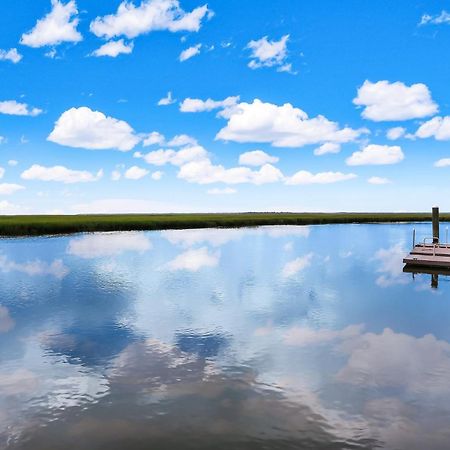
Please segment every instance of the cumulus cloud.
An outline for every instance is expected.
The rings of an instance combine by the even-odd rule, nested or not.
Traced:
[[[376,284],[382,287],[387,287],[399,284],[405,284],[409,282],[409,278],[403,273],[403,259],[407,252],[402,243],[399,243],[387,249],[379,249],[375,254],[374,259],[379,265],[377,269],[377,272],[382,274],[376,279]]]
[[[313,257],[313,252],[306,255],[295,259],[286,263],[282,270],[282,276],[287,278],[295,275],[309,266]]]
[[[246,48],[252,51],[250,56],[251,60],[248,65],[251,69],[255,69],[263,67],[269,67],[278,66],[278,70],[290,72],[292,68],[291,64],[286,63],[287,53],[287,43],[289,39],[289,35],[285,35],[278,41],[274,40],[270,41],[267,36],[265,36],[258,40],[253,40],[248,43]]]
[[[339,172],[324,172],[313,174],[307,171],[301,170],[286,179],[286,185],[296,185],[319,184],[327,184],[354,179],[358,176],[352,173],[346,174]]]
[[[8,50],[0,49],[0,61],[9,61],[15,64],[16,64],[21,61],[23,57],[17,50],[16,48],[12,48]]]
[[[141,168],[137,166],[133,166],[126,170],[124,177],[128,179],[134,180],[138,180],[146,176],[149,172],[147,169]]]
[[[433,24],[435,25],[446,24],[450,24],[450,15],[447,11],[443,10],[440,14],[435,15],[431,15],[427,14],[422,15],[419,25]]]
[[[406,132],[406,129],[403,127],[395,127],[391,128],[387,131],[386,136],[389,140],[396,140],[404,136]]]
[[[128,252],[143,253],[152,248],[151,242],[146,236],[141,233],[131,232],[122,232],[118,233],[107,233],[91,234],[78,238],[70,240],[67,250],[68,254],[87,259],[115,256]]]
[[[292,327],[284,334],[284,342],[288,345],[301,347],[313,345],[320,345],[329,343],[334,341],[351,339],[359,336],[364,328],[363,325],[351,325],[341,330],[317,329],[297,326]]]
[[[180,105],[180,111],[183,112],[191,112],[189,113],[211,111],[217,109],[227,110],[236,106],[240,99],[240,96],[230,96],[223,100],[219,101],[214,100],[209,98],[205,100],[190,98],[184,99]]]
[[[147,153],[149,154],[142,155],[139,153],[135,154],[136,157],[141,157],[148,163],[153,165],[162,166],[167,164],[171,164],[177,166],[181,166],[189,162],[204,160],[208,158],[208,153],[202,146],[196,145],[176,151],[171,149],[161,149]]]
[[[260,150],[254,150],[256,151],[245,152],[239,156],[239,164],[243,165],[252,166],[261,166],[265,164],[271,164],[279,162],[279,158],[270,155]]]
[[[9,259],[6,255],[0,255],[0,271],[7,273],[10,272],[20,272],[32,276],[41,276],[50,275],[62,280],[69,272],[69,269],[64,265],[61,259],[56,259],[50,264],[47,263],[40,260],[36,260],[22,263],[18,263]]]
[[[217,188],[209,189],[207,192],[208,194],[213,195],[231,195],[237,193],[237,190],[229,187],[225,187],[227,188]]]
[[[332,154],[339,153],[341,149],[341,145],[337,143],[333,142],[326,142],[314,150],[314,155],[319,156],[321,156],[325,154]]]
[[[185,31],[196,32],[200,29],[203,19],[210,17],[212,13],[206,5],[201,6],[196,8],[190,12],[185,12],[180,6],[179,1],[175,0],[143,0],[139,6],[135,6],[132,2],[125,1],[120,4],[116,13],[96,18],[90,25],[90,29],[96,36],[108,39],[123,35],[130,39],[134,38],[142,34],[160,30],[167,30],[171,32]]]
[[[375,176],[368,178],[368,183],[376,185],[382,185],[391,183],[391,181],[389,179],[381,177]]]
[[[219,264],[220,255],[220,251],[209,253],[207,247],[203,247],[198,249],[192,249],[182,253],[166,265],[166,268],[172,271],[183,270],[195,272],[205,267],[215,267]]]
[[[203,184],[219,183],[234,184],[249,183],[257,185],[281,181],[284,177],[279,169],[269,164],[265,164],[257,170],[252,170],[247,167],[226,168],[221,165],[215,165],[208,159],[194,161],[184,164],[179,171],[177,177],[192,183]]]
[[[434,165],[436,167],[443,168],[441,167],[446,167],[450,166],[450,158],[444,158],[435,162]]]
[[[405,120],[430,116],[438,111],[438,105],[432,100],[430,91],[425,84],[419,83],[408,86],[399,81],[391,83],[387,80],[379,81],[375,83],[366,80],[357,92],[357,96],[353,101],[354,105],[363,106],[362,116],[367,119],[375,121],[390,121]]]
[[[22,35],[20,42],[23,45],[36,48],[46,46],[54,46],[66,42],[78,42],[82,40],[82,36],[77,30],[79,20],[77,16],[78,12],[76,2],[72,0],[65,4],[58,0],[51,0],[52,10],[43,18],[38,20],[36,24],[32,30]]]
[[[74,170],[61,166],[46,167],[35,164],[21,174],[21,178],[25,180],[54,181],[67,184],[98,181],[103,175],[103,171],[99,170],[96,174],[86,171]]]
[[[416,137],[422,138],[426,138],[433,137],[437,140],[443,141],[446,140],[450,140],[450,116],[445,116],[443,117],[437,116],[422,124],[418,129],[415,134]]]
[[[404,159],[404,155],[400,146],[394,146],[370,144],[365,147],[360,151],[354,152],[346,161],[347,165],[353,166],[368,165],[385,165],[396,164],[400,162]]]
[[[25,189],[24,186],[18,184],[8,183],[0,183],[0,195],[10,195],[15,193],[21,190]]]
[[[0,167],[0,178],[1,178],[3,177],[5,173],[5,169],[2,167]]]
[[[143,146],[145,147],[157,144],[160,145],[164,145],[165,141],[165,137],[161,133],[154,131],[147,135],[143,141]]]
[[[192,46],[182,51],[179,56],[179,62],[183,62],[199,54],[202,46],[202,44],[198,44],[194,46]]]
[[[10,316],[8,308],[5,307],[0,305],[0,333],[6,333],[13,329],[15,325],[15,321]]]
[[[165,106],[170,105],[176,102],[176,100],[172,98],[172,93],[173,92],[169,91],[166,97],[160,99],[157,104],[159,106]]]
[[[151,174],[151,178],[156,181],[162,180],[161,179],[164,173],[161,171],[156,171]]]
[[[47,139],[52,142],[71,147],[96,150],[105,149],[116,149],[122,151],[126,151],[130,150],[141,140],[127,122],[107,116],[99,111],[94,111],[87,107],[81,107],[77,108],[72,108],[64,112],[56,122],[53,130]]]
[[[121,178],[121,172],[117,170],[115,170],[111,172],[111,180],[114,181],[119,181]]]
[[[42,110],[38,108],[32,108],[28,106],[28,105],[24,103],[20,103],[14,100],[9,100],[7,101],[0,101],[0,114],[12,115],[25,116],[36,116],[42,113]]]
[[[121,40],[107,42],[90,54],[93,56],[97,56],[98,57],[103,56],[107,56],[115,58],[120,54],[131,54],[133,50],[134,46],[133,42],[126,44],[123,39],[119,39]]]
[[[366,129],[355,130],[348,127],[341,128],[335,123],[320,115],[314,118],[309,118],[305,112],[288,103],[281,106],[269,103],[265,103],[256,98],[252,103],[242,102],[236,105],[229,111],[227,125],[217,134],[216,139],[243,143],[247,142],[270,143],[276,147],[301,147],[305,145],[326,142],[344,143],[356,140],[361,134],[366,133]]]
[[[191,146],[195,146],[198,144],[196,139],[188,135],[184,134],[174,136],[170,141],[166,142],[169,147],[176,147]]]

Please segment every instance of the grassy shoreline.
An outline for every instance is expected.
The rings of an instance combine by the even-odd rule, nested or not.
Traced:
[[[221,227],[225,228],[268,225],[296,225],[362,223],[422,222],[431,220],[431,213],[218,213],[196,214],[124,214],[102,215],[70,215],[0,216],[0,236],[4,237],[19,236],[31,236],[78,233],[83,232],[148,230],[177,229],[208,228]],[[441,214],[441,221],[450,221],[450,213]]]

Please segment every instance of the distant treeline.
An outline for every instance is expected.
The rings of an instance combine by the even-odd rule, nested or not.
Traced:
[[[431,221],[431,214],[427,213],[220,213],[214,214],[130,214],[98,215],[34,215],[12,216],[0,216],[0,236],[15,236],[65,234],[83,232],[112,231],[178,229],[226,227],[237,227],[271,225],[300,225],[346,223],[414,222]],[[441,214],[441,221],[450,221],[450,213]]]

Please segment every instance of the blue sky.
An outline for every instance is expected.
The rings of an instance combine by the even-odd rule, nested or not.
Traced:
[[[449,211],[450,187],[450,120],[448,84],[450,69],[446,56],[450,41],[450,16],[443,2],[379,1],[254,1],[146,0],[139,2],[84,0],[45,0],[23,1],[3,0],[0,6],[0,213],[33,213],[223,211],[401,211],[428,210],[434,203]]]

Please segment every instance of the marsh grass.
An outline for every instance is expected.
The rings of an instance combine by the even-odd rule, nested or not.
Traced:
[[[95,215],[34,215],[12,216],[0,216],[0,236],[15,236],[65,234],[83,232],[110,231],[175,229],[258,226],[265,225],[299,225],[322,224],[351,223],[411,222],[431,221],[431,214],[425,213],[221,213],[214,214],[139,214]],[[450,221],[450,214],[441,214],[441,221]]]

